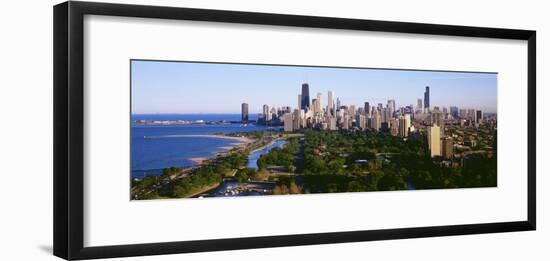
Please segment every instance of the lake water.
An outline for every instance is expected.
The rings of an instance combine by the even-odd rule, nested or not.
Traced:
[[[132,177],[141,178],[146,175],[157,175],[161,174],[161,169],[169,167],[186,167],[195,165],[190,158],[213,157],[218,153],[224,151],[224,147],[232,147],[239,144],[234,140],[219,138],[197,137],[184,137],[176,135],[200,135],[254,131],[266,129],[266,127],[252,124],[245,126],[238,124],[200,124],[178,125],[141,125],[135,124],[135,120],[159,121],[168,120],[177,121],[175,120],[194,121],[198,120],[211,121],[240,121],[240,114],[161,114],[157,115],[132,115],[131,138],[131,157]]]
[[[257,161],[261,155],[263,155],[267,153],[274,148],[281,148],[284,146],[285,142],[284,140],[277,140],[265,148],[260,150],[257,150],[251,153],[248,158],[247,168],[257,169],[258,168],[257,163]]]

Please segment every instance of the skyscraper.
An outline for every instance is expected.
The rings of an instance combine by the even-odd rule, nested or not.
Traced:
[[[284,114],[282,118],[283,118],[284,126],[284,131],[291,132],[293,131],[293,117],[292,113],[288,113]]]
[[[292,127],[294,131],[303,127],[303,123],[305,112],[306,111],[302,110],[295,109],[292,118],[293,116],[293,125]]]
[[[370,104],[369,102],[365,102],[364,105],[364,110],[366,115],[369,116],[370,116],[370,110],[371,112]]]
[[[263,107],[263,115],[264,119],[266,122],[271,120],[271,112],[270,114],[269,106],[266,104],[264,104]]]
[[[387,105],[390,110],[391,115],[393,115],[394,111],[395,113],[396,107],[395,100],[393,99],[391,99],[387,101]]]
[[[372,128],[378,131],[381,127],[381,121],[380,112],[377,110],[373,112],[372,121]]]
[[[450,113],[452,117],[456,119],[457,118],[459,117],[459,111],[458,107],[454,106],[451,106],[450,109]]]
[[[301,93],[302,100],[300,109],[307,110],[305,109],[311,108],[310,105],[309,86],[307,83],[303,83],[302,86],[302,95]]]
[[[367,119],[365,115],[358,114],[356,117],[356,121],[357,125],[360,129],[366,129],[366,127]]]
[[[440,132],[440,127],[436,125],[432,125],[434,126],[428,127],[428,131],[427,135],[428,143],[429,148],[431,157],[438,156],[442,155],[441,154],[441,147]]]
[[[473,122],[475,122],[476,116],[476,110],[474,109],[470,109],[466,110],[468,111],[468,118]]]
[[[321,93],[317,93],[317,109],[316,107],[317,112],[321,112],[322,110],[322,95]]]
[[[422,111],[423,108],[422,99],[417,99],[417,111]]]
[[[430,106],[430,93],[429,86],[427,86],[425,87],[424,98],[424,108],[428,110],[429,110]]]
[[[381,123],[384,123],[389,122],[390,118],[391,117],[388,117],[389,112],[390,114],[389,108],[382,108],[381,113]]]
[[[348,112],[350,116],[350,117],[354,117],[356,114],[356,109],[355,105],[350,105],[349,108]]]
[[[303,99],[301,94],[299,94],[298,97],[298,107],[296,108],[301,109],[302,107],[302,105]]]
[[[249,117],[248,108],[248,104],[246,103],[242,103],[241,107],[241,111],[242,123],[248,123]]]
[[[328,114],[334,116],[334,108],[333,93],[332,91],[328,91],[328,98],[327,102]]]
[[[481,122],[483,118],[483,114],[481,110],[476,110],[475,117],[475,122],[477,123],[481,123]]]
[[[431,113],[431,120],[432,124],[439,125],[437,126],[442,127],[443,125],[443,117],[441,111],[439,111],[439,109],[435,108]]]
[[[317,99],[312,99],[312,109],[314,114],[315,114],[320,111],[319,108],[319,100]]]
[[[398,133],[400,137],[408,137],[409,133],[409,129],[411,125],[411,121],[410,114],[406,114],[404,115],[399,117],[399,124]]]

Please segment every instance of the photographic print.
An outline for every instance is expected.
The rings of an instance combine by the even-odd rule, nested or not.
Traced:
[[[174,61],[131,60],[131,188],[130,195],[132,200],[154,199],[228,197],[352,192],[497,187],[497,72],[465,72],[364,68],[218,63]]]

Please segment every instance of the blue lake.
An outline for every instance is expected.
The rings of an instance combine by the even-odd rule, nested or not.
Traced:
[[[179,125],[140,125],[132,123],[131,134],[131,159],[132,177],[140,178],[146,175],[160,175],[162,168],[173,167],[186,167],[195,165],[190,158],[213,157],[218,153],[224,151],[224,147],[232,147],[239,143],[234,140],[218,138],[198,137],[184,137],[176,135],[199,135],[255,131],[264,129],[267,127],[251,124],[244,126],[237,124],[201,124]],[[132,121],[141,120],[177,120],[194,121],[198,120],[211,121],[240,121],[240,114],[166,114],[150,115],[132,115]]]

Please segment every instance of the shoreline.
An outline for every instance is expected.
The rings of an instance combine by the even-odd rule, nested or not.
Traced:
[[[268,143],[262,146],[251,151],[250,150],[250,154],[254,153],[258,151],[263,150],[274,144],[276,142],[282,140],[286,140],[282,138],[278,138],[276,139],[275,139]]]
[[[254,141],[253,139],[246,137],[241,137],[231,136],[216,134],[189,134],[185,135],[168,135],[164,137],[188,137],[207,138],[217,138],[234,140],[239,142],[240,143],[250,143]]]
[[[189,165],[180,167],[186,170],[201,166],[204,162],[209,160],[214,159],[221,155],[227,154],[233,149],[237,147],[242,147],[254,142],[255,140],[248,137],[241,137],[229,136],[217,134],[191,134],[187,135],[170,135],[164,137],[188,137],[211,138],[218,138],[232,140],[237,141],[234,143],[230,143],[229,146],[217,147],[223,150],[216,153],[210,157],[197,157],[187,158],[187,160],[191,161],[193,165]],[[146,170],[139,170],[144,172],[153,171],[162,173],[162,169],[150,169]],[[139,178],[137,177],[131,177],[134,178]]]
[[[198,165],[200,165],[205,161],[209,159],[210,159],[212,158],[202,157],[197,157],[193,158],[189,158],[189,160]]]
[[[197,198],[202,194],[206,193],[219,187],[223,182],[219,182],[211,185],[205,186],[187,196],[183,197],[184,198]]]

